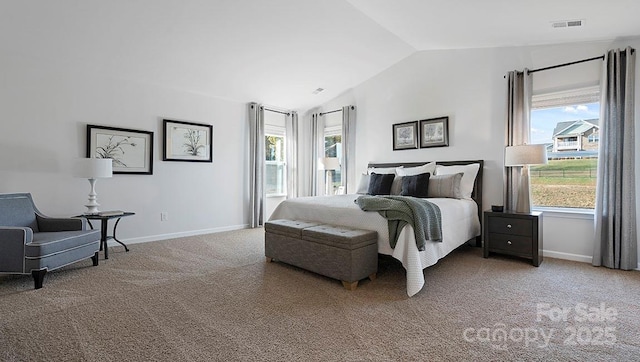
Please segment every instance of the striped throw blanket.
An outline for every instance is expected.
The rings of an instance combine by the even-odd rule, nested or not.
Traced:
[[[426,200],[412,197],[402,196],[367,196],[359,196],[354,202],[364,211],[376,211],[382,216],[388,220],[389,235],[390,247],[395,248],[399,235],[404,226],[408,224],[412,226],[414,230],[417,249],[421,251],[425,250],[426,241],[429,240],[437,242],[442,242],[442,236],[441,213],[438,206]]]

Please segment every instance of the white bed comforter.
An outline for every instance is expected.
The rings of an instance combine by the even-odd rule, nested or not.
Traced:
[[[272,213],[270,220],[281,219],[293,219],[315,221],[331,224],[347,226],[368,230],[375,230],[378,234],[378,249],[379,253],[392,256],[401,262],[407,272],[407,295],[412,296],[421,290],[425,283],[423,269],[434,264],[440,259],[465,242],[480,234],[480,225],[477,212],[477,205],[473,200],[441,198],[428,199],[440,207],[442,218],[442,226],[443,242],[427,242],[425,251],[418,251],[415,241],[412,226],[407,226],[402,230],[395,249],[390,248],[387,221],[377,212],[363,212],[354,201],[360,195],[356,194],[347,195],[304,197],[285,200]]]

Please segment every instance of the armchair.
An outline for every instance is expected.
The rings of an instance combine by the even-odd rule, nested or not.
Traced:
[[[12,194],[0,194],[0,273],[9,274],[32,274],[34,281],[35,289],[41,289],[46,271],[51,271],[87,258],[91,258],[94,266],[98,266],[98,253],[100,245],[100,230],[86,230],[86,219],[80,218],[51,218],[44,215],[36,208],[30,193],[16,193]]]

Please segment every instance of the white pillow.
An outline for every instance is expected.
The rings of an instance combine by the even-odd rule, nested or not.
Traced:
[[[395,167],[382,168],[376,167],[371,167],[367,169],[367,174],[373,174],[371,173],[382,174],[396,174],[396,172],[397,168]]]
[[[436,162],[431,162],[424,165],[415,167],[399,168],[396,171],[397,175],[402,176],[412,176],[425,173],[429,173],[433,176],[436,169]]]
[[[461,182],[460,189],[462,197],[470,200],[473,189],[474,182],[476,178],[480,165],[477,163],[467,165],[447,166],[437,165],[435,171],[436,175],[443,175],[454,174],[462,172],[463,176]]]
[[[356,193],[359,194],[367,194],[368,190],[368,186],[370,178],[370,175],[363,173],[360,178],[359,184]]]

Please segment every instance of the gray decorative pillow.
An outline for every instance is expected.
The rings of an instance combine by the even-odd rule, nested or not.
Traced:
[[[401,196],[410,196],[418,198],[428,198],[428,193],[430,174],[428,173],[424,173],[422,174],[407,176],[403,177],[402,182],[402,187]]]
[[[370,178],[367,194],[372,195],[390,195],[391,186],[396,174],[381,174],[371,173]]]
[[[403,176],[395,176],[394,180],[393,180],[390,192],[391,195],[400,195],[402,190]]]
[[[463,198],[460,187],[463,173],[455,173],[457,174],[439,175],[432,176],[429,178],[428,195],[429,198],[454,198],[459,199]]]

